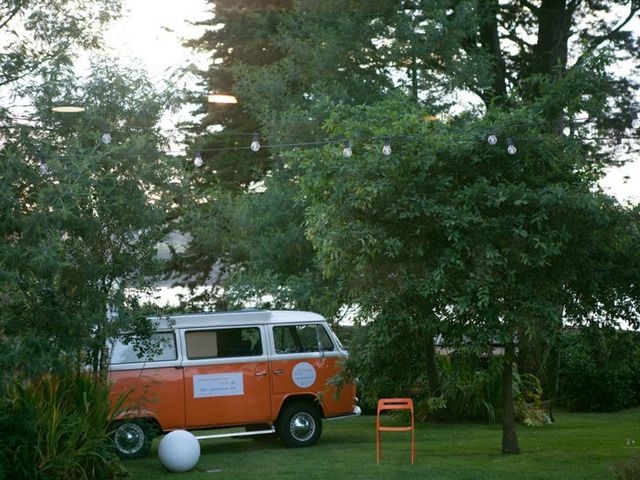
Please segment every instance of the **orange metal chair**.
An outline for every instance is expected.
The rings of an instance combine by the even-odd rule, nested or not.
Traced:
[[[376,455],[377,463],[380,463],[381,451],[381,436],[380,432],[391,431],[411,431],[411,460],[413,465],[415,461],[415,439],[414,418],[413,401],[409,398],[388,398],[386,399],[379,399],[377,411],[376,426]],[[404,426],[387,426],[381,425],[380,414],[384,411],[388,411],[391,410],[406,410],[410,411],[411,417],[411,424]]]

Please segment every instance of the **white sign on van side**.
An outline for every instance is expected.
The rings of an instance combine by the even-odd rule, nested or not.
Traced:
[[[302,388],[306,388],[310,386],[315,382],[316,378],[316,372],[314,368],[310,363],[306,362],[299,362],[294,368],[292,372],[292,377],[293,381],[298,387]]]
[[[227,396],[244,395],[243,377],[242,373],[229,373],[225,374],[217,374],[193,375],[193,384],[194,398],[201,398]]]

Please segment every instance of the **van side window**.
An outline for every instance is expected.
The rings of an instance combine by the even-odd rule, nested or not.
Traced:
[[[145,362],[150,362],[169,361],[177,359],[177,354],[175,336],[173,332],[158,332],[153,334],[149,340],[132,339],[128,343],[118,339],[113,345],[111,352],[111,364],[121,364]]]
[[[302,325],[295,325],[277,326],[273,327],[274,340],[276,353],[281,354],[326,351],[334,351],[334,346],[327,332],[323,326],[318,324],[304,324]]]
[[[185,335],[187,358],[192,359],[219,358],[257,356],[262,355],[262,348],[260,332],[259,328],[253,327],[243,327],[241,328],[232,328],[188,331]]]

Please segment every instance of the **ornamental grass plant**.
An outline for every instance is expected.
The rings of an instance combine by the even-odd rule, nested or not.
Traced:
[[[15,376],[3,382],[0,403],[0,479],[25,480],[46,480],[63,479],[83,480],[115,478],[124,472],[122,465],[112,450],[106,428],[113,413],[108,401],[109,389],[103,382],[83,372],[71,369],[58,374],[46,374],[33,379],[25,379]]]

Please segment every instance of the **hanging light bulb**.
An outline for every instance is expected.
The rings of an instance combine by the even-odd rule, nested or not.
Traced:
[[[102,142],[105,144],[110,144],[112,140],[111,134],[108,132],[104,132],[101,138]]]
[[[514,155],[517,151],[517,149],[514,144],[512,139],[508,137],[507,142],[507,151],[510,155]]]
[[[40,159],[39,168],[39,172],[43,175],[47,174],[48,172],[48,166],[44,159]]]
[[[196,167],[200,167],[202,166],[204,162],[202,157],[201,154],[200,150],[195,151],[194,164]]]
[[[352,156],[352,153],[351,144],[350,140],[346,140],[344,141],[343,156],[347,158],[348,158]]]
[[[386,137],[384,141],[384,145],[382,149],[382,151],[383,155],[387,156],[391,155],[392,152],[390,144],[390,138]]]
[[[251,143],[250,147],[252,151],[257,152],[260,150],[261,146],[259,140],[259,135],[256,133],[253,134],[253,139]]]
[[[632,122],[631,124],[633,128],[638,129],[640,129],[640,112],[638,112],[636,117]]]
[[[487,138],[487,142],[491,145],[496,145],[498,140],[496,135],[494,134],[496,133],[491,132]]]

